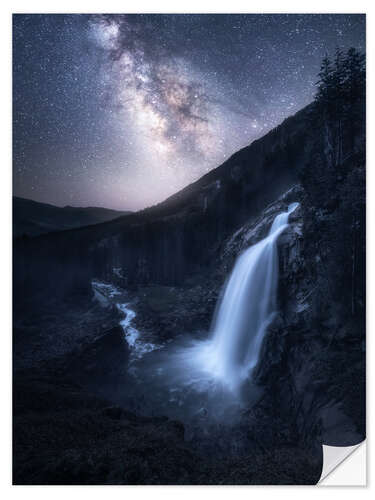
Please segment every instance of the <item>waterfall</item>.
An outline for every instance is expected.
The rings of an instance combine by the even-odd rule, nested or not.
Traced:
[[[276,216],[266,237],[254,245],[246,249],[237,259],[224,289],[223,294],[216,307],[209,338],[203,339],[192,338],[176,339],[175,343],[155,353],[153,358],[148,358],[142,369],[143,376],[150,377],[146,385],[168,391],[168,401],[188,411],[197,412],[196,406],[207,409],[219,419],[224,418],[237,406],[242,399],[241,389],[244,382],[248,383],[245,402],[256,401],[260,391],[251,381],[251,371],[257,365],[264,335],[277,309],[278,256],[277,247],[277,238],[288,226],[289,215],[297,208],[298,203],[290,204],[287,211]],[[126,330],[132,317],[121,323]]]
[[[288,224],[288,218],[291,212],[297,208],[298,203],[294,203],[289,206],[287,211],[280,214],[275,218],[267,236],[262,240],[245,250],[238,258],[225,288],[224,293],[216,308],[212,328],[212,338],[204,354],[204,361],[206,365],[206,370],[234,389],[246,378],[257,363],[263,339],[265,332],[275,313],[277,305],[278,260],[277,243],[278,236],[284,231]]]

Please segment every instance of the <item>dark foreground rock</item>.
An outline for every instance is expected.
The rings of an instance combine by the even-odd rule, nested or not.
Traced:
[[[239,458],[203,454],[184,439],[184,425],[164,417],[142,417],[110,403],[66,382],[31,379],[26,380],[20,377],[15,381],[18,394],[26,391],[30,393],[28,404],[16,408],[14,419],[14,445],[13,484],[313,484],[318,480],[321,470],[321,457],[319,453],[290,446],[268,450],[251,450]]]

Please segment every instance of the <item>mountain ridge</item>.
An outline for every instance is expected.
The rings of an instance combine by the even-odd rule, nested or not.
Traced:
[[[13,233],[14,237],[25,236],[33,237],[54,232],[95,224],[99,222],[106,222],[113,219],[131,213],[128,211],[119,211],[102,207],[77,207],[69,206],[59,207],[52,204],[40,202],[22,197],[13,196]]]
[[[314,137],[309,136],[309,120],[311,105],[309,105],[260,138],[235,153],[222,164],[194,182],[157,205],[109,221],[42,235],[27,239],[18,238],[14,253],[18,262],[14,283],[19,283],[23,291],[29,286],[38,288],[42,294],[50,289],[55,293],[70,293],[75,290],[89,290],[92,278],[112,279],[113,268],[126,269],[128,283],[143,283],[151,281],[162,284],[180,283],[190,275],[211,265],[223,240],[246,221],[252,220],[270,203],[298,182],[299,166],[307,161]],[[68,275],[63,272],[62,262],[75,270]]]
[[[163,200],[155,204],[119,217],[111,220],[97,223],[89,226],[68,229],[63,233],[80,231],[83,232],[89,232],[95,229],[109,229],[114,225],[114,230],[126,220],[127,224],[137,223],[139,219],[150,216],[152,220],[169,215],[177,214],[179,206],[183,205],[188,202],[190,197],[197,195],[197,191],[207,189],[211,183],[221,179],[222,174],[230,176],[230,173],[225,173],[225,170],[238,160],[243,163],[246,163],[243,157],[257,148],[265,151],[264,142],[272,143],[281,131],[285,142],[290,135],[295,135],[302,132],[307,118],[312,108],[313,104],[312,102],[292,115],[286,118],[278,125],[261,137],[252,141],[249,145],[245,146],[232,154],[222,163],[199,178]]]

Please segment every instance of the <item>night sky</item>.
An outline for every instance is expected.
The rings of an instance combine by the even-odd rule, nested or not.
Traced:
[[[262,135],[312,101],[321,59],[327,53],[332,55],[337,45],[344,50],[352,46],[365,51],[365,15],[261,15],[14,15],[13,38],[14,195],[58,205],[93,206],[135,210],[159,202],[220,164],[233,153]]]

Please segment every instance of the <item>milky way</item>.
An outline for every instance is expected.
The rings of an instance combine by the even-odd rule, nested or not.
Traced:
[[[332,54],[337,46],[346,49],[351,46],[365,50],[365,15],[14,15],[14,63],[14,191],[16,195],[59,205],[92,205],[123,209],[138,209],[159,202],[221,163],[234,152],[262,135],[312,100],[321,58],[327,53]]]

